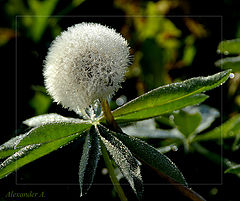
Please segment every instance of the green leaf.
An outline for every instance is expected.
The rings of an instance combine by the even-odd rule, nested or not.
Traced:
[[[220,85],[225,82],[228,78],[231,70],[227,70],[211,76],[205,77],[199,77],[190,79],[185,81],[163,86],[153,90],[129,102],[123,106],[113,111],[113,114],[117,122],[121,123],[141,120],[158,116],[162,114],[171,112],[182,108],[191,105],[198,104],[206,99],[208,97],[198,94],[203,92],[214,88]]]
[[[206,133],[197,136],[192,140],[195,141],[199,141],[214,140],[223,138],[232,138],[239,134],[240,132],[240,114],[239,114],[237,115],[236,115],[224,123],[220,126]]]
[[[195,133],[199,133],[211,126],[211,125],[215,120],[215,119],[219,117],[220,115],[219,111],[212,107],[202,104],[198,106],[189,107],[182,109],[185,111],[190,112],[188,113],[195,112],[199,112],[202,118],[202,120],[200,124],[197,128],[195,132]]]
[[[155,117],[166,113],[170,113],[176,110],[178,110],[187,106],[192,105],[199,104],[204,101],[208,98],[208,96],[203,94],[198,94],[193,96],[185,97],[181,98],[181,100],[173,100],[173,102],[169,102],[163,103],[160,105],[154,105],[150,106],[150,103],[147,103],[146,104],[142,103],[142,108],[136,108],[136,112],[135,109],[133,108],[135,108],[134,104],[130,107],[126,104],[126,111],[124,107],[123,110],[120,108],[112,112],[115,119],[118,123],[126,123],[138,121]],[[149,104],[149,107],[147,107],[148,104]],[[127,110],[128,107],[129,110]]]
[[[229,168],[227,170],[226,169],[224,173],[230,173],[238,175],[240,175],[240,164],[233,166]]]
[[[74,9],[84,2],[86,1],[84,0],[72,0],[72,2],[64,7],[62,10],[57,13],[57,15],[61,16],[65,16],[67,15]],[[57,24],[55,23],[59,24],[57,22],[57,18],[54,18],[56,22],[53,24]]]
[[[233,72],[240,72],[240,56],[236,56],[238,57],[229,57],[222,59],[219,60],[215,62],[215,64],[216,66],[221,68],[222,69],[232,69]]]
[[[182,62],[187,66],[190,66],[192,63],[196,54],[196,47],[194,45],[195,40],[196,40],[194,36],[192,35],[190,35],[186,37],[185,42],[185,46],[183,52]]]
[[[196,106],[189,106],[185,108],[180,112],[174,114],[172,117],[174,117],[172,121],[170,117],[160,116],[163,118],[165,123],[167,120],[167,125],[171,125],[172,127],[181,126],[182,133],[176,128],[170,129],[162,129],[156,128],[156,124],[155,120],[159,121],[160,117],[156,119],[149,119],[137,122],[133,124],[122,127],[123,132],[135,137],[144,138],[149,138],[154,139],[152,138],[165,139],[184,139],[183,132],[188,129],[193,128],[194,134],[200,133],[211,125],[216,118],[219,117],[219,112],[215,109],[206,105],[202,105]],[[198,116],[199,120],[196,124],[192,124],[192,116],[196,116],[194,115]],[[185,135],[193,133],[192,131],[188,131]],[[185,114],[186,118],[180,115],[181,113]],[[174,122],[174,120],[178,122],[177,126]],[[189,120],[189,123],[185,122]],[[181,121],[181,125],[180,124],[179,120]]]
[[[29,0],[28,2],[31,9],[35,16],[33,16],[33,22],[30,31],[31,36],[34,41],[37,42],[40,40],[43,34],[47,27],[48,23],[48,19],[51,15],[53,12],[57,4],[58,0],[46,0],[42,1],[36,0]]]
[[[240,54],[240,39],[234,39],[232,40],[226,40],[219,43],[218,48],[218,52],[220,53],[227,54],[225,55],[230,54]]]
[[[122,128],[123,132],[131,136],[137,137],[140,138],[145,138],[150,139],[148,138],[155,139],[170,139],[168,138],[175,139],[182,139],[184,138],[182,134],[176,129],[162,130],[164,129],[151,129],[132,126],[128,126],[130,127],[126,127]]]
[[[188,136],[192,134],[197,128],[200,124],[202,119],[201,115],[198,112],[194,113],[189,113],[183,110],[181,110],[176,113],[174,113],[174,122],[177,127],[177,128],[180,132],[186,136]]]
[[[6,176],[14,171],[19,168],[53,151],[69,143],[80,136],[82,135],[80,134],[73,134],[73,135],[62,138],[48,143],[40,144],[36,144],[28,145],[22,148],[4,161],[0,164],[0,179]]]
[[[52,102],[51,98],[45,94],[41,93],[43,92],[36,91],[34,96],[29,102],[30,106],[34,109],[36,115],[38,115],[42,114],[47,113],[48,110]]]
[[[154,119],[150,119],[146,120],[137,122],[134,124],[129,126],[121,127],[121,128],[123,131],[125,133],[132,136],[141,138],[164,139],[169,138],[178,139],[182,139],[185,137],[176,129],[171,129],[165,130],[157,128],[156,128]]]
[[[3,147],[0,147],[0,160],[1,159],[5,158],[11,155],[20,150],[20,148],[12,149],[1,149]]]
[[[75,7],[77,7],[85,1],[86,0],[72,0],[72,5]]]
[[[39,144],[49,142],[65,137],[78,133],[81,133],[87,130],[91,127],[91,124],[83,123],[67,123],[63,122],[65,123],[57,123],[47,124],[31,129],[28,133],[19,143],[16,147],[27,146],[25,145],[35,144]]]
[[[142,197],[143,189],[143,184],[139,165],[137,161],[130,151],[119,139],[112,135],[111,134],[106,128],[100,125],[96,127],[97,131],[101,140],[108,151],[112,157],[114,161],[124,176],[128,181],[130,185],[138,197],[140,198]]]
[[[36,116],[28,119],[23,122],[25,124],[31,127],[36,127],[41,126],[45,124],[58,123],[91,123],[88,121],[76,118],[73,118],[65,117],[55,113],[51,113],[49,114],[45,114]]]
[[[232,151],[237,151],[240,147],[240,133],[238,134],[237,134],[232,146]]]
[[[102,126],[101,125],[102,130],[106,130],[104,131],[110,133],[119,139],[124,144],[128,147],[128,148],[138,160],[142,161],[154,169],[158,171],[163,175],[166,177],[169,177],[176,182],[184,185],[187,186],[187,183],[184,177],[175,164],[167,157],[159,152],[158,150],[144,142],[135,137],[129,136],[123,133],[118,133],[111,131],[106,128]]]
[[[40,126],[32,129],[27,133],[17,136],[11,139],[7,142],[0,146],[0,159],[3,158],[7,157],[16,152],[21,148],[28,145],[35,144],[39,144],[46,143],[63,138],[64,137],[70,136],[73,134],[79,133],[79,134],[87,130],[91,127],[91,124],[83,123],[65,123],[61,122],[63,123],[59,123],[45,124]]]
[[[85,143],[84,143],[82,156],[80,161],[79,170],[79,176],[80,192],[80,196],[81,196],[87,193],[91,186],[94,178],[98,162],[100,155],[100,146],[99,139],[95,130],[94,126],[92,126],[87,136],[86,135]]]
[[[214,122],[216,118],[220,116],[219,112],[216,109],[203,104],[202,104],[198,106],[189,106],[185,108],[183,108],[181,112],[178,112],[174,114],[173,122],[175,121],[176,126],[181,127],[178,129],[182,129],[182,133],[184,133],[184,130],[186,130],[190,129],[192,126],[193,130],[194,131],[187,133],[189,132],[186,132],[186,136],[188,136],[188,134],[196,134],[201,132],[206,129]],[[200,117],[196,117],[199,115],[198,114],[201,116],[201,120],[198,125],[198,121],[192,124],[191,119],[192,115],[193,117],[193,122],[194,120],[194,116],[200,120]],[[185,126],[184,123],[185,119],[186,121]],[[183,115],[180,114],[182,113]],[[187,122],[188,120],[188,124]]]
[[[5,143],[0,146],[0,159],[5,158],[20,150],[20,148],[15,148],[17,144],[21,141],[21,139],[25,137],[28,134],[24,134],[14,137]]]

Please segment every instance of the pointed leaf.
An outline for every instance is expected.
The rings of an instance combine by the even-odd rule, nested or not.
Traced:
[[[215,128],[212,130],[206,133],[197,136],[192,140],[196,141],[200,141],[213,140],[224,138],[232,138],[239,134],[240,132],[240,114],[239,114],[237,115],[236,115],[224,123],[220,126]]]
[[[69,136],[56,140],[52,142],[41,144],[36,144],[28,145],[22,148],[17,152],[15,153],[0,164],[0,179],[6,176],[14,171],[19,168],[53,151],[71,142],[75,139],[82,135],[80,134],[76,134]]]
[[[28,2],[31,9],[35,16],[33,17],[33,21],[30,31],[29,29],[32,39],[36,42],[38,42],[41,38],[48,25],[48,20],[50,19],[46,16],[51,16],[58,2],[58,0],[47,0],[43,1],[29,0]]]
[[[225,82],[228,78],[231,70],[227,70],[222,72],[215,74],[211,76],[203,77],[198,77],[190,79],[185,81],[163,86],[153,90],[127,103],[121,107],[113,111],[113,115],[118,122],[128,122],[141,120],[158,116],[162,114],[171,112],[182,108],[191,105],[198,104],[206,99],[208,97],[198,94],[203,92],[214,88],[220,85]]]
[[[71,118],[65,117],[55,113],[49,113],[51,114],[46,114],[33,117],[24,121],[23,123],[31,127],[36,127],[41,126],[45,124],[56,123],[65,123],[63,122],[70,123],[87,123],[89,122],[79,119],[75,118]]]
[[[22,147],[33,144],[40,144],[49,142],[54,141],[60,139],[64,137],[70,136],[74,134],[79,133],[79,134],[87,130],[91,127],[91,124],[83,123],[55,123],[51,124],[46,124],[32,129],[27,133],[17,136],[11,139],[7,142],[0,146],[0,159],[3,158],[7,157],[16,152],[20,150]]]
[[[234,39],[232,40],[226,40],[219,43],[218,47],[218,51],[219,53],[228,54],[240,54],[240,39]]]
[[[224,173],[230,173],[238,175],[240,175],[240,164],[233,166],[229,168],[227,170],[226,169]]]
[[[94,178],[98,162],[100,155],[100,148],[99,139],[95,131],[95,127],[91,127],[91,128],[87,136],[86,135],[85,143],[84,143],[82,156],[80,161],[79,170],[79,175],[80,191],[80,196],[81,196],[87,193],[91,186]]]
[[[236,150],[240,149],[240,131],[239,134],[237,134],[234,141],[232,145],[232,151],[238,151]]]
[[[233,72],[240,72],[240,56],[236,57],[229,57],[222,59],[219,60],[215,62],[215,64],[216,66],[221,68],[222,69],[232,69]]]
[[[143,184],[141,175],[140,171],[140,167],[137,160],[135,159],[127,147],[120,141],[115,137],[108,132],[109,131],[100,125],[96,127],[97,131],[101,140],[112,157],[114,161],[124,176],[128,181],[130,185],[138,197],[140,198],[142,197],[143,189]]]
[[[78,133],[81,133],[87,130],[91,127],[91,124],[85,123],[53,123],[51,124],[47,124],[31,129],[27,134],[19,143],[16,147],[24,146],[32,144],[39,144],[49,142],[65,137]]]
[[[144,142],[135,137],[129,136],[123,133],[118,133],[111,131],[106,128],[102,126],[100,127],[104,130],[105,130],[115,136],[124,144],[125,144],[134,155],[136,157],[141,161],[142,161],[153,168],[159,171],[164,175],[168,177],[169,177],[176,182],[184,185],[187,186],[187,183],[184,177],[180,171],[174,163],[167,157],[159,152],[158,150]]]
[[[5,158],[20,150],[20,148],[15,148],[19,143],[22,139],[22,138],[26,137],[27,134],[21,134],[21,135],[14,137],[5,143],[0,146],[0,159]]]
[[[153,107],[146,108],[138,110],[139,111],[134,111],[134,106],[132,107],[133,111],[130,111],[123,114],[116,114],[113,110],[113,114],[115,119],[118,123],[126,123],[138,121],[156,117],[163,114],[170,113],[176,110],[178,110],[190,105],[194,105],[199,104],[204,101],[208,98],[208,96],[203,94],[198,94],[192,96],[181,98],[183,99],[172,102],[167,102],[162,105],[156,106],[157,105],[152,105]],[[145,107],[143,102],[143,107]]]
[[[176,128],[172,129],[165,130],[157,128],[156,128],[155,124],[154,119],[150,119],[146,120],[137,122],[134,124],[129,126],[121,127],[122,131],[127,134],[135,137],[144,138],[155,138],[162,139],[171,138],[175,139],[175,138],[179,139],[183,139],[184,137]]]

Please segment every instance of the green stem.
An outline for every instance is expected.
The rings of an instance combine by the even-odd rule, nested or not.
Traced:
[[[110,127],[115,131],[121,132],[121,128],[119,127],[117,123],[114,119],[113,114],[112,116],[111,110],[107,101],[105,100],[100,100],[101,104],[101,109],[102,107],[103,114],[109,127]]]
[[[121,201],[127,201],[127,198],[117,178],[114,171],[114,168],[113,168],[111,160],[103,143],[101,141],[100,144],[101,142],[101,147],[102,153],[105,163],[106,166],[108,170],[110,178],[119,197]]]
[[[198,153],[202,154],[203,155],[208,159],[219,165],[223,165],[223,169],[224,168],[226,169],[231,167],[237,164],[233,162],[228,159],[221,156],[220,155],[210,151],[202,146],[198,143],[193,143],[192,145]]]
[[[102,154],[105,162],[105,164],[108,170],[110,178],[119,197],[121,201],[127,201],[127,198],[117,178],[115,174],[114,169],[112,165],[111,159],[110,159],[106,149],[102,141],[100,141],[101,145]],[[121,128],[118,125],[116,121],[115,121],[108,103],[106,100],[100,100],[101,104],[101,106],[104,116],[109,127],[116,131],[121,132]]]

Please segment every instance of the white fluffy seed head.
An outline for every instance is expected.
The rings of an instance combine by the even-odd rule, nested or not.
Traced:
[[[46,88],[49,93],[57,103],[61,103],[64,107],[78,112],[92,104],[98,99],[106,99],[114,94],[121,86],[121,84],[124,80],[124,76],[130,62],[128,42],[118,33],[115,30],[99,24],[91,23],[80,23],[68,28],[67,31],[62,32],[52,43],[45,61],[43,73],[44,75]]]

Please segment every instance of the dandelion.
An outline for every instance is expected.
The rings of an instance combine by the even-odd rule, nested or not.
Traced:
[[[99,24],[93,23],[81,23],[70,27],[53,41],[49,50],[44,64],[44,68],[43,72],[45,80],[45,85],[47,90],[55,102],[62,104],[64,107],[79,113],[93,104],[97,100],[105,100],[112,96],[121,86],[128,66],[130,62],[129,49],[127,41],[118,33],[115,30]]]

